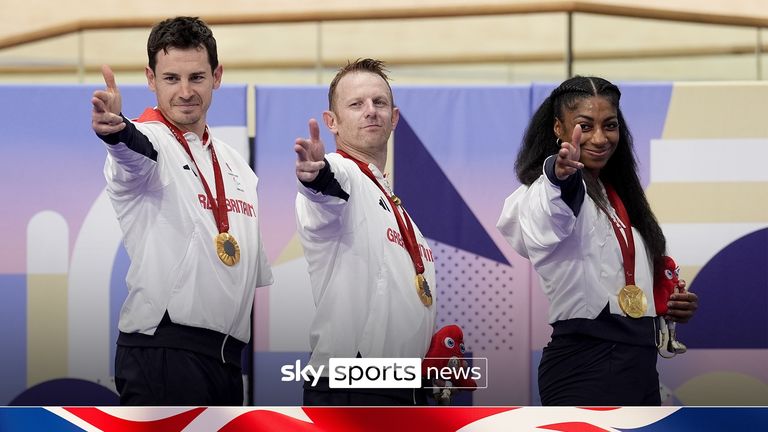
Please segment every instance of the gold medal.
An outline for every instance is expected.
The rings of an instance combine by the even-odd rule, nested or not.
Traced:
[[[432,305],[433,300],[430,288],[423,274],[416,274],[416,282],[417,292],[420,299],[424,305],[428,307]]]
[[[238,263],[240,259],[240,249],[238,244],[234,237],[227,232],[222,232],[215,237],[215,241],[217,253],[222,262],[228,266],[232,266]]]
[[[391,196],[392,201],[396,206],[400,206],[401,205],[401,201],[400,198],[393,194]]]
[[[619,291],[618,298],[619,305],[622,311],[627,315],[633,318],[639,318],[645,315],[648,307],[647,299],[643,291],[635,285],[626,285]]]

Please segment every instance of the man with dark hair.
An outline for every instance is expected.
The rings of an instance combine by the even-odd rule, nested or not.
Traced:
[[[335,138],[337,152],[326,155],[316,119],[309,120],[309,138],[298,138],[295,143],[297,177],[300,182],[296,205],[298,231],[308,263],[316,310],[310,336],[312,352],[310,363],[317,371],[323,365],[325,373],[314,387],[311,382],[305,382],[304,401],[305,405],[403,405],[426,404],[425,391],[418,389],[358,389],[342,390],[330,387],[327,375],[329,358],[424,358],[434,329],[436,307],[434,263],[429,245],[394,194],[384,173],[387,156],[387,142],[399,119],[383,62],[364,58],[341,68],[331,84],[329,91],[329,110],[323,113],[323,120]]]
[[[216,42],[209,27],[198,18],[178,17],[162,21],[152,29],[148,42],[149,63],[145,71],[150,89],[156,93],[157,107],[147,109],[135,122],[121,115],[121,96],[111,69],[105,65],[102,70],[107,89],[93,92],[92,128],[105,143],[108,154],[104,170],[107,190],[120,223],[131,264],[127,277],[128,295],[121,310],[115,364],[115,378],[122,405],[243,405],[241,354],[250,337],[250,319],[255,287],[272,284],[272,275],[262,245],[258,221],[257,177],[243,158],[232,147],[212,136],[206,117],[214,89],[220,88],[223,68],[217,61]]]

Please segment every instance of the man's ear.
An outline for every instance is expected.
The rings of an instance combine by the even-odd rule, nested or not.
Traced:
[[[155,75],[153,70],[148,66],[146,66],[145,69],[145,77],[146,75],[148,85],[151,91],[154,92],[156,91],[155,82]]]
[[[332,111],[323,111],[323,119],[325,124],[332,134],[337,135],[338,132],[337,127],[337,119],[335,113]]]
[[[220,63],[213,72],[213,76],[214,80],[213,89],[217,89],[220,87],[222,80],[223,71],[223,67]]]
[[[399,120],[399,109],[398,107],[394,107],[393,109],[392,118],[392,129],[394,130],[396,127]]]

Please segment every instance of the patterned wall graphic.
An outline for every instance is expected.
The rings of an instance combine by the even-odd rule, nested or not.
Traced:
[[[0,114],[5,143],[0,178],[11,197],[0,208],[0,283],[1,295],[0,404],[65,404],[77,392],[93,405],[115,402],[110,391],[117,315],[125,295],[124,279],[128,263],[112,208],[105,196],[102,170],[106,153],[90,128],[90,97],[94,86],[0,86]],[[702,298],[697,319],[679,328],[680,337],[690,352],[670,360],[658,359],[666,404],[703,405],[768,405],[768,322],[768,177],[759,157],[768,143],[768,126],[760,108],[768,97],[768,85],[622,83],[624,113],[633,132],[643,184],[668,238],[669,252],[682,265],[682,275]],[[478,405],[525,405],[538,403],[535,377],[539,355],[549,336],[545,301],[527,262],[515,254],[494,228],[505,197],[518,186],[511,167],[530,113],[552,89],[551,83],[526,86],[480,87],[395,87],[395,97],[403,118],[393,137],[390,168],[395,189],[428,238],[436,258],[441,303],[438,307],[438,325],[461,324],[472,356],[489,358],[490,386],[466,396],[459,402]],[[254,395],[256,405],[295,405],[301,402],[301,382],[281,382],[280,366],[308,359],[308,330],[314,311],[305,263],[295,231],[294,201],[296,194],[294,139],[307,134],[307,119],[320,117],[327,104],[326,87],[265,86],[256,88],[254,150],[247,143],[245,87],[233,86],[216,91],[209,122],[225,140],[254,155],[259,183],[265,246],[274,268],[275,284],[257,292],[254,320]],[[155,99],[143,86],[126,86],[123,90],[126,115],[135,116]],[[335,148],[329,133],[320,127],[328,152]]]
[[[681,274],[702,299],[696,319],[680,329],[680,339],[695,349],[674,361],[660,360],[663,381],[669,389],[670,403],[690,405],[743,405],[768,405],[768,331],[768,174],[759,157],[768,144],[768,128],[763,107],[768,91],[766,84],[681,84],[674,85],[662,136],[651,141],[651,181],[647,192],[669,241],[669,251],[681,267]]]

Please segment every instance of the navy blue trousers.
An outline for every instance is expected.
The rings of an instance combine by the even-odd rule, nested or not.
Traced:
[[[121,405],[204,406],[218,405],[243,406],[243,385],[241,368],[209,356],[182,349],[155,347],[134,347],[118,345],[115,362],[115,378]]]
[[[539,389],[542,405],[549,406],[657,406],[661,404],[658,372],[656,368],[657,351],[655,346],[640,346],[610,341],[578,334],[569,334],[554,337],[544,350],[538,372]]]

